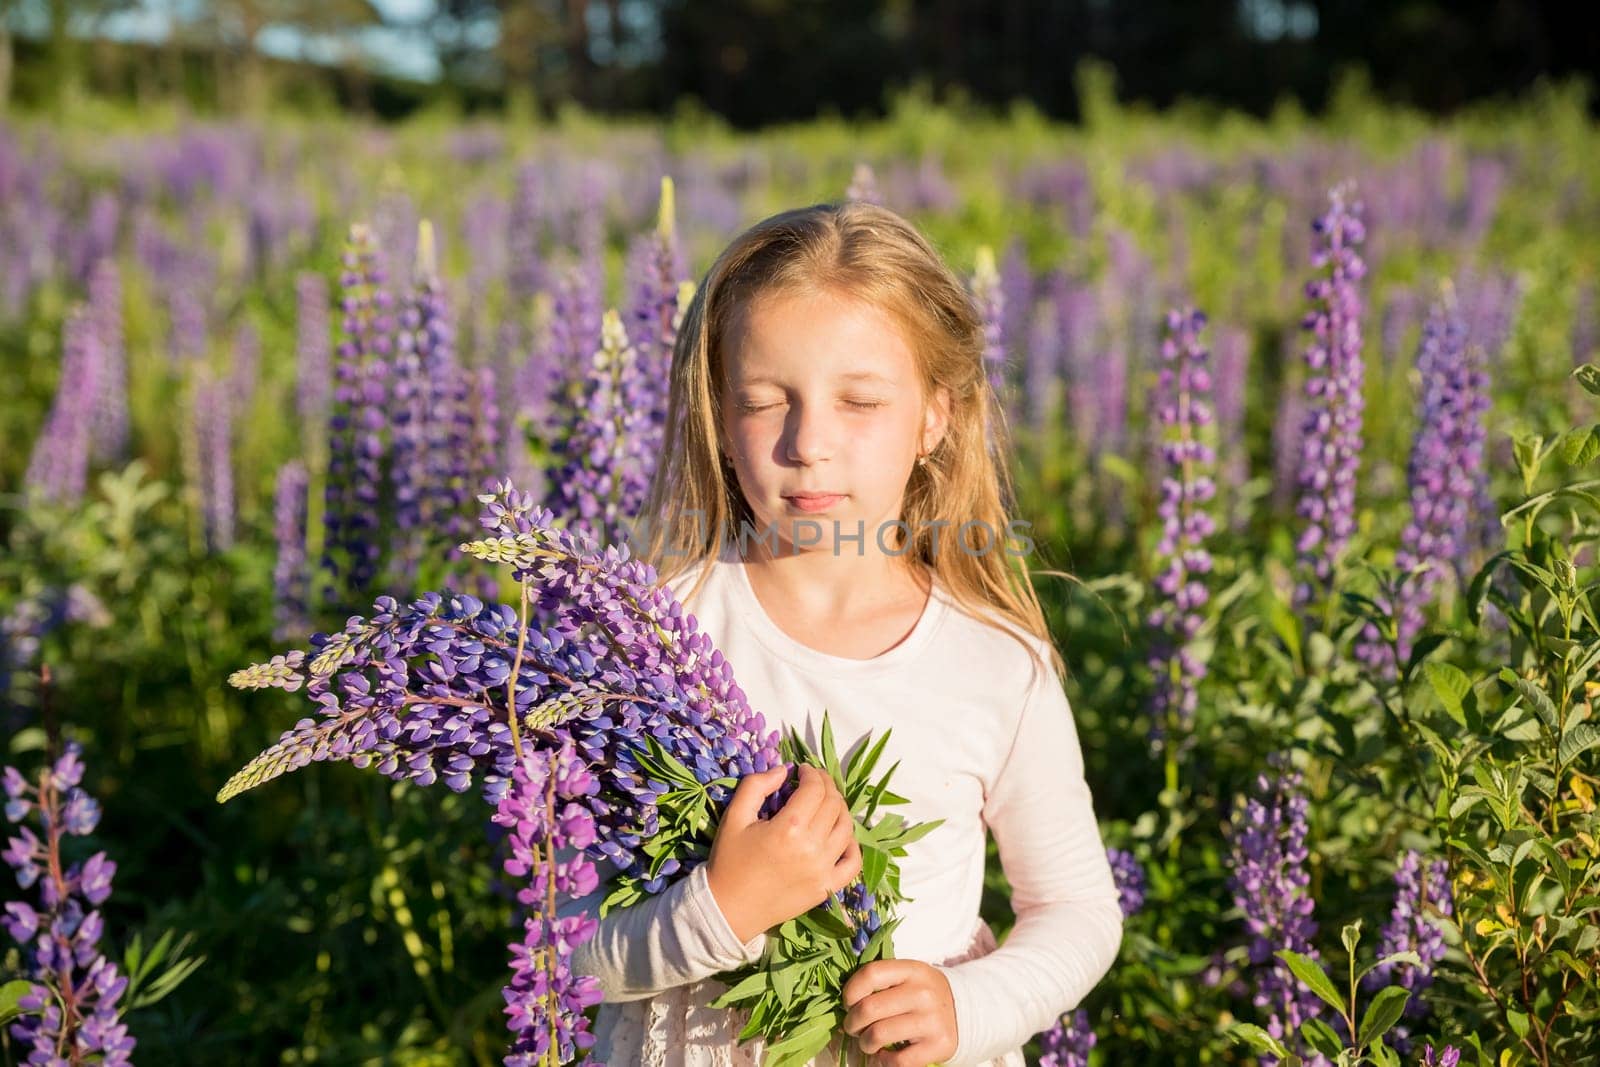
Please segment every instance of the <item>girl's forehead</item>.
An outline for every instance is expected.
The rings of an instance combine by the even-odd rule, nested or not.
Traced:
[[[771,294],[749,302],[731,324],[723,357],[725,375],[747,384],[800,370],[822,369],[841,379],[899,385],[916,378],[916,353],[904,327],[890,312],[865,301],[829,292],[817,294]]]

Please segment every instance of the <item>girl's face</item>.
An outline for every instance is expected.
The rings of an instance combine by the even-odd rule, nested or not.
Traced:
[[[949,391],[941,386],[930,404],[924,400],[912,345],[889,314],[846,296],[825,292],[818,294],[771,294],[757,298],[733,323],[728,340],[721,394],[724,445],[755,520],[755,539],[773,530],[780,554],[815,549],[864,556],[895,548],[902,536],[889,524],[901,516],[903,494],[917,456],[931,450],[943,436],[949,413]],[[864,534],[861,541],[834,542],[836,523],[839,535]],[[797,494],[827,495],[803,504]]]

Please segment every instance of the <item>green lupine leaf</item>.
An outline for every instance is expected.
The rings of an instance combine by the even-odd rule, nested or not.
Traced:
[[[0,985],[0,1026],[26,1014],[32,1014],[32,1012],[25,1013],[19,1006],[19,1000],[32,989],[34,983],[24,980],[14,980]]]
[[[1385,1033],[1399,1020],[1410,995],[1408,990],[1399,986],[1389,986],[1380,991],[1372,1000],[1362,1017],[1358,1030],[1358,1045],[1366,1046]]]
[[[1307,956],[1283,948],[1273,953],[1284,961],[1298,979],[1309,989],[1337,1011],[1343,1011],[1346,1007],[1331,980],[1318,962]]]
[[[1581,754],[1600,743],[1600,728],[1586,722],[1570,727],[1562,738],[1558,750],[1558,761],[1563,765],[1572,763]]]

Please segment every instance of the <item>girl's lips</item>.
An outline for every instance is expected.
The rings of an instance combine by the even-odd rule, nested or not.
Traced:
[[[845,498],[844,495],[830,495],[826,496],[789,496],[784,498],[791,506],[801,511],[811,513],[825,511],[834,506]]]

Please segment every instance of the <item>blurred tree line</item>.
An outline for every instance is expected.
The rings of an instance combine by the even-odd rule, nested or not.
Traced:
[[[634,0],[0,0],[0,99],[37,106],[79,87],[116,96],[182,95],[201,107],[241,110],[312,99],[387,116],[400,116],[445,95],[472,112],[530,99],[546,112],[569,102],[595,112],[664,113],[689,96],[737,126],[881,112],[890,91],[924,83],[936,98],[1000,105],[1024,97],[1053,117],[1079,117],[1074,72],[1079,60],[1095,56],[1116,68],[1119,97],[1165,107],[1183,95],[1262,114],[1285,95],[1318,110],[1341,67],[1363,66],[1376,93],[1433,112],[1525,87],[1540,77],[1600,71],[1600,36],[1587,31],[1577,0]],[[394,49],[435,62],[438,80],[400,78],[369,45],[377,33]],[[266,32],[305,43],[317,61],[274,59],[257,46]],[[116,26],[170,26],[161,41],[136,41]]]

